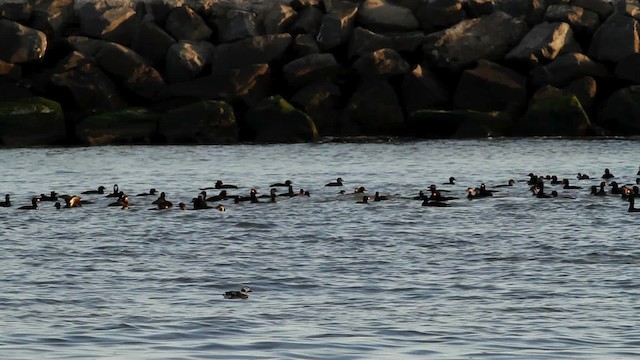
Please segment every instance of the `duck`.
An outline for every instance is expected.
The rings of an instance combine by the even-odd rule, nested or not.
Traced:
[[[635,202],[635,198],[630,196],[628,200],[629,204],[628,212],[640,212],[640,208],[635,208],[634,204]]]
[[[121,195],[121,191],[120,193],[119,188],[117,184],[114,184],[113,188],[113,192],[107,195],[106,197],[118,197],[118,199]]]
[[[287,187],[294,184],[293,183],[291,180],[287,180],[281,183],[275,183],[268,186],[270,187]]]
[[[0,203],[0,207],[10,207],[11,205],[10,196],[9,194],[5,194],[5,201],[1,202]]]
[[[121,209],[125,210],[129,208],[129,200],[128,196],[125,195],[122,199],[121,201],[121,205],[122,205]]]
[[[227,291],[222,295],[226,299],[248,299],[249,295],[249,293],[253,291],[248,286],[244,286],[238,291]]]
[[[562,180],[559,180],[557,176],[556,175],[552,175],[554,176],[551,176],[551,179],[550,184],[555,185],[562,184]]]
[[[447,203],[439,201],[431,200],[429,198],[425,198],[423,202],[422,201],[422,206],[441,207],[448,207],[451,205]]]
[[[364,186],[358,186],[360,187],[355,187],[354,190],[353,194],[362,194],[368,191],[367,190]]]
[[[293,189],[292,185],[289,185],[287,191],[287,192],[280,194],[277,196],[288,197],[292,197],[297,195],[293,190]],[[270,191],[270,192],[275,193],[277,190],[274,188],[273,187]],[[271,197],[271,195],[266,196],[269,197]]]
[[[389,200],[389,198],[388,196],[380,195],[380,193],[379,192],[375,192],[373,201],[380,201]]]
[[[306,190],[305,190],[302,188],[301,188],[298,193],[299,196],[305,196],[310,197],[310,191]]]
[[[178,205],[179,209],[182,210],[187,210],[187,207],[185,203],[184,202],[180,202]]]
[[[224,205],[223,204],[219,204],[214,208],[217,210],[221,212],[225,212],[226,210]]]
[[[610,179],[616,177],[612,174],[611,174],[609,169],[607,167],[604,171],[604,173],[601,177],[601,178],[607,180],[605,179]]]
[[[415,195],[412,199],[415,200],[424,200],[426,197],[423,191],[421,189],[416,197]]]
[[[527,184],[530,185],[536,185],[538,182],[538,176],[532,173],[530,173],[528,174],[529,178],[527,181]]]
[[[439,191],[432,191],[430,197],[429,195],[428,200],[433,201],[441,202],[446,201],[459,199],[456,197],[448,197],[442,196],[441,192]]]
[[[61,208],[61,204],[60,202],[56,202],[54,205],[54,207],[58,210],[62,209]]]
[[[156,205],[166,201],[166,196],[165,192],[161,192],[158,198],[151,203]]]
[[[600,186],[599,191],[597,186],[591,186],[591,195],[600,196],[606,196],[607,194],[605,190],[606,183],[604,181],[600,183]]]
[[[93,201],[86,200],[80,199],[82,198],[76,195],[67,195],[65,194],[58,197],[62,198],[67,204],[75,197],[77,197],[77,199],[73,201],[76,202],[80,205],[77,206],[79,206],[87,204],[93,204]]]
[[[613,181],[610,183],[611,189],[610,193],[613,194],[622,194],[622,187],[621,189],[616,181]]]
[[[41,200],[37,197],[32,197],[31,201],[31,205],[27,205],[19,207],[18,209],[21,210],[37,210],[38,208],[38,204],[40,201]]]
[[[339,186],[343,186],[343,179],[340,177],[338,177],[335,182],[330,182],[324,185],[327,186],[334,187]]]
[[[357,203],[362,204],[369,204],[369,199],[371,198],[367,195],[363,196],[362,200],[358,201]]]
[[[217,189],[237,189],[238,187],[237,185],[225,184],[220,180],[217,180],[214,186],[216,190]]]
[[[441,184],[444,185],[455,185],[456,178],[452,176],[450,178],[449,176],[448,182]]]
[[[148,193],[140,193],[135,196],[149,196],[154,195],[158,192],[157,191],[155,188],[151,188]]]
[[[173,207],[173,203],[165,199],[166,200],[157,203],[157,210],[162,210],[169,209]]]
[[[210,209],[211,207],[206,202],[206,200],[205,195],[204,197],[202,193],[200,194],[199,194],[197,198],[192,199],[193,207],[194,210]]]
[[[115,201],[106,205],[109,207],[123,206],[125,204],[124,199],[127,198],[127,207],[128,205],[128,198],[124,193],[120,192],[119,198]]]
[[[586,174],[578,173],[577,175],[577,179],[580,180],[586,180],[591,178]]]
[[[221,190],[219,194],[206,198],[206,201],[210,201],[213,202],[218,201],[225,200],[230,197],[227,192],[227,190]]]
[[[97,190],[89,190],[81,192],[81,194],[104,194],[104,192],[106,188],[103,186],[99,186]]]
[[[51,191],[49,196],[42,194],[40,196],[40,201],[58,201],[58,195],[55,191]]]
[[[507,184],[502,184],[494,186],[494,187],[498,188],[503,187],[511,187],[515,185],[515,180],[511,179],[509,180],[508,180]]]
[[[580,189],[583,187],[571,185],[569,184],[569,180],[565,178],[565,179],[562,180],[563,185],[563,189]]]
[[[71,196],[67,198],[65,198],[65,201],[66,203],[64,207],[66,208],[81,207],[82,205],[81,198],[78,196]]]

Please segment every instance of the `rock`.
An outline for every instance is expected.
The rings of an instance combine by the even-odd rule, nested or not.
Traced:
[[[265,14],[263,21],[263,26],[265,34],[275,34],[284,33],[292,23],[296,20],[297,14],[295,10],[290,6],[283,4],[276,4]]]
[[[612,15],[600,26],[594,35],[588,51],[589,56],[601,61],[608,61],[617,63],[629,55],[640,52],[640,44],[638,34],[638,22],[633,18],[621,15]]]
[[[519,110],[525,106],[527,100],[526,85],[526,78],[510,69],[485,60],[479,60],[476,68],[464,71],[459,82],[454,98],[454,108],[465,110],[472,110],[488,112],[491,111],[514,110]]]
[[[357,20],[363,27],[373,31],[410,31],[418,29],[419,25],[418,21],[411,10],[400,6],[394,5],[385,0],[365,0],[358,11]]]
[[[241,131],[245,132],[245,137],[250,140],[261,143],[283,143],[306,142],[317,140],[318,132],[312,119],[307,115],[293,106],[280,96],[273,96],[264,99],[249,110],[245,116],[243,121]]]
[[[613,3],[614,7],[614,14],[620,15],[627,16],[638,19],[638,15],[640,14],[640,2],[637,0],[619,0]]]
[[[146,12],[149,16],[148,21],[152,21],[160,25],[164,25],[171,11],[177,8],[185,5],[185,0],[153,0],[151,1],[145,2]]]
[[[82,34],[87,36],[121,44],[127,46],[131,45],[132,37],[135,33],[138,23],[135,10],[128,6],[109,7],[105,1],[91,3],[87,3],[75,12],[80,22],[80,26]]]
[[[76,105],[83,113],[87,114],[108,111],[120,110],[126,106],[126,102],[122,99],[117,90],[115,85],[108,76],[105,75],[92,60],[77,52],[73,52],[56,67],[55,73],[51,77],[52,84],[65,89],[71,93],[75,101]]]
[[[182,82],[194,79],[204,70],[206,64],[211,62],[215,46],[207,42],[179,41],[171,46],[168,51],[166,57],[166,68],[165,73],[167,82],[172,83]]]
[[[528,24],[533,25],[538,24],[541,22],[546,10],[545,0],[496,0],[496,9],[506,13],[515,18],[524,19]]]
[[[323,6],[323,0],[292,0],[290,5],[295,11],[299,11],[305,8],[310,7],[317,7],[319,8]]]
[[[572,0],[571,3],[572,5],[580,7],[586,10],[592,11],[598,14],[601,21],[603,21],[611,15],[613,11],[613,6],[611,0]]]
[[[295,38],[292,45],[293,51],[296,57],[303,57],[311,54],[315,54],[321,52],[315,40],[314,36],[307,34],[298,34]]]
[[[211,37],[212,31],[200,16],[188,6],[182,6],[172,10],[166,20],[165,30],[175,39],[180,40],[200,41],[207,40]]]
[[[221,43],[229,43],[237,40],[254,37],[260,35],[258,28],[257,17],[255,13],[251,12],[234,10],[229,10],[224,16],[216,18],[215,22],[218,33],[218,41]]]
[[[51,40],[65,36],[67,30],[73,26],[74,20],[74,0],[39,0],[34,3],[30,26],[45,33]]]
[[[161,90],[159,95],[161,98],[180,97],[194,98],[203,100],[220,99],[231,102],[239,99],[250,105],[254,104],[265,96],[270,84],[270,67],[266,64],[256,64],[247,66],[237,69],[228,70],[224,72],[198,78],[194,80],[180,83],[172,84]]]
[[[589,134],[592,130],[590,121],[579,101],[574,95],[561,93],[548,96],[535,96],[527,111],[521,120],[516,123],[514,134],[520,136],[584,136]]]
[[[20,79],[22,75],[22,73],[20,65],[13,64],[0,60],[0,81],[3,77],[10,80],[16,81]]]
[[[0,101],[0,144],[6,146],[17,147],[43,145],[51,145],[62,144],[65,140],[66,135],[65,120],[62,108],[59,103],[42,97],[30,97],[21,99],[5,101]]]
[[[497,11],[490,15],[481,18],[465,20],[447,29],[428,35],[423,48],[424,53],[438,67],[449,69],[459,69],[467,66],[480,59],[484,59],[493,61],[501,59],[527,33],[527,26],[525,22],[511,17],[503,12]]]
[[[449,95],[441,83],[427,67],[420,65],[415,65],[411,71],[404,76],[402,87],[402,100],[406,113],[410,114],[418,110],[433,108],[440,108],[446,106],[449,102]]]
[[[413,32],[389,34],[378,34],[366,29],[358,27],[353,32],[349,44],[349,58],[358,57],[379,49],[386,48],[392,49],[399,52],[406,52],[411,53],[424,43],[426,36],[421,32]]]
[[[321,81],[310,84],[301,89],[291,98],[291,102],[311,117],[315,124],[319,133],[324,136],[331,135],[338,135],[339,131],[337,121],[339,117],[339,109],[341,98],[341,92],[338,86],[328,80],[321,80]]]
[[[596,80],[592,77],[588,76],[583,76],[572,81],[566,86],[562,90],[566,93],[573,94],[580,102],[582,106],[585,110],[589,110],[592,106],[597,92],[597,84]]]
[[[292,41],[291,35],[287,34],[270,35],[258,36],[241,40],[231,43],[219,45],[216,49],[212,62],[213,73],[224,72],[230,69],[239,68],[254,64],[270,63],[281,58],[289,47]]]
[[[463,8],[463,4],[461,0],[436,0],[424,3],[416,10],[416,16],[419,22],[420,27],[428,32],[444,29],[456,24],[463,20],[465,16]]]
[[[389,4],[395,5],[409,9],[413,11],[416,11],[420,6],[423,2],[423,0],[389,0]]]
[[[583,76],[587,76],[604,77],[608,76],[608,71],[606,67],[600,64],[594,62],[588,57],[580,53],[569,53],[558,57],[548,64],[533,69],[530,73],[530,78],[533,84],[539,86],[543,85],[564,86],[574,79]]]
[[[311,6],[300,10],[297,17],[288,29],[291,34],[310,34],[315,37],[318,33],[318,32],[323,20],[324,14],[318,7]]]
[[[347,1],[342,1],[337,3],[323,16],[321,25],[318,32],[316,39],[321,49],[326,51],[333,49],[346,42],[349,38],[353,29],[355,20],[358,10],[358,5]]]
[[[120,111],[112,112],[106,112],[88,117],[79,122],[76,127],[76,135],[83,144],[92,145],[138,144],[152,144],[157,137],[157,129],[160,115],[143,108],[129,108]]]
[[[345,111],[345,121],[353,123],[357,128],[360,134],[373,136],[380,135],[398,135],[404,132],[405,126],[404,117],[394,88],[387,81],[373,81],[363,83],[351,98]]]
[[[505,56],[505,60],[511,60],[523,62],[530,65],[534,65],[551,61],[559,55],[572,52],[580,52],[581,50],[573,35],[571,28],[567,23],[544,23],[534,26],[530,32],[522,39],[520,43]]]
[[[70,37],[66,40],[73,48],[87,56],[95,58],[98,65],[106,72],[123,83],[123,85],[135,93],[146,98],[154,98],[158,90],[165,85],[163,78],[157,70],[147,64],[147,61],[135,52],[121,45],[99,40],[94,40],[83,37]]]
[[[468,15],[473,18],[475,18],[491,14],[496,10],[495,0],[468,0],[463,3],[463,7]]]
[[[0,60],[15,64],[20,63],[31,62],[41,60],[44,56],[47,49],[47,39],[45,34],[37,30],[23,26],[16,22],[4,19],[0,19],[0,39],[2,39],[2,46],[0,46]]]
[[[132,43],[132,50],[149,60],[154,64],[159,64],[165,61],[168,50],[176,41],[159,26],[152,22],[144,22],[139,26]]]
[[[640,84],[640,72],[637,70],[640,69],[640,53],[634,53],[622,59],[617,65],[615,69],[615,76],[621,79],[630,81],[636,84]]]
[[[391,49],[381,49],[369,53],[361,57],[353,63],[353,67],[364,79],[377,78],[387,78],[396,75],[403,75],[409,71],[409,63],[401,57],[399,53]]]
[[[232,106],[225,102],[209,100],[196,103],[168,111],[162,114],[158,128],[159,135],[165,139],[169,144],[229,144],[238,142],[238,129],[234,112]]]
[[[568,23],[575,32],[578,33],[593,34],[600,24],[599,17],[597,13],[576,6],[568,5],[552,5],[548,7],[543,20],[550,22],[563,22]]]
[[[324,54],[311,54],[301,58],[299,58],[285,65],[282,70],[285,78],[289,86],[292,87],[297,88],[319,80],[331,78],[339,73],[340,67],[332,53],[326,53]]]
[[[640,135],[640,86],[634,85],[620,89],[611,95],[606,101],[598,114],[597,120],[600,125],[614,134],[623,135]]]
[[[20,1],[14,2],[8,1],[10,2],[3,2],[0,6],[0,18],[4,18],[8,20],[19,22],[25,22],[29,20],[31,16],[32,10],[32,3],[25,1]]]
[[[507,114],[498,112],[481,112],[465,110],[457,110],[453,111],[441,110],[419,110],[410,115],[407,126],[409,133],[416,137],[423,138],[475,138],[496,136],[497,137],[510,135],[512,124],[512,120]]]

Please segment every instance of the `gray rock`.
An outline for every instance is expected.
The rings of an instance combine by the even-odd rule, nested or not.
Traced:
[[[165,71],[167,83],[173,83],[182,82],[191,80],[197,77],[204,69],[206,64],[210,63],[212,58],[215,46],[210,43],[204,42],[179,41],[171,46],[168,51],[166,57],[166,69]]]
[[[106,112],[90,116],[79,122],[76,126],[76,135],[83,144],[90,145],[144,144],[151,144],[157,137],[157,128],[160,115],[143,108],[128,108],[122,110],[111,112]]]
[[[257,17],[255,13],[251,12],[234,10],[229,10],[224,16],[216,18],[215,22],[218,32],[218,41],[221,43],[227,43],[242,39],[254,37],[259,35]]]
[[[416,65],[410,72],[405,75],[402,85],[402,101],[407,114],[410,114],[418,110],[433,108],[441,108],[445,106],[450,102],[448,94],[444,87],[441,83],[427,67],[420,65]]]
[[[284,33],[292,23],[296,20],[297,12],[290,6],[276,3],[265,15],[263,21],[263,26],[265,34],[273,34]]]
[[[525,106],[527,100],[526,85],[526,78],[510,69],[485,60],[479,60],[476,68],[464,71],[458,84],[454,98],[454,109],[472,110],[488,112],[488,111],[519,110]]]
[[[319,8],[314,6],[309,6],[311,7],[306,7],[299,11],[298,16],[288,29],[291,34],[310,34],[315,37],[317,35],[323,20],[324,14]]]
[[[173,37],[178,40],[200,41],[207,40],[211,37],[212,31],[198,14],[188,6],[182,6],[172,10],[166,20],[165,30]]]
[[[323,54],[311,54],[301,58],[299,58],[285,65],[282,70],[285,78],[289,86],[297,88],[322,79],[328,79],[338,74],[340,67],[333,55],[329,53]]]
[[[6,146],[17,147],[43,145],[51,145],[60,144],[65,141],[66,135],[65,120],[62,108],[60,104],[56,102],[45,98],[37,97],[26,98],[6,101],[0,101],[0,144]]]
[[[82,34],[87,36],[121,44],[126,46],[130,45],[138,23],[135,10],[128,6],[109,7],[105,1],[101,1],[93,3],[87,3],[75,12],[79,20]]]
[[[409,31],[416,30],[419,26],[418,21],[411,10],[400,6],[394,5],[385,0],[365,0],[360,7],[357,17],[357,22],[364,27],[373,31]]]
[[[345,119],[342,121],[351,122],[356,127],[359,134],[374,136],[377,135],[397,135],[403,133],[405,126],[402,110],[396,93],[393,87],[386,81],[363,82],[356,92],[351,98],[347,107],[344,113]],[[349,126],[342,123],[341,126]]]
[[[308,85],[301,89],[291,98],[291,102],[311,117],[315,124],[320,135],[339,135],[339,130],[337,122],[340,112],[341,92],[338,86],[328,80],[323,80]]]
[[[363,28],[357,27],[353,32],[349,44],[349,58],[358,57],[379,49],[388,48],[401,52],[413,52],[421,46],[426,41],[426,36],[421,32],[394,33],[390,34],[379,34]]]
[[[229,144],[238,142],[238,129],[235,116],[234,111],[231,105],[223,101],[206,100],[175,109],[170,110],[163,113],[158,125],[158,132],[161,137],[165,139],[167,143],[174,144]]]
[[[51,39],[57,39],[64,36],[67,30],[71,28],[74,22],[74,0],[41,0],[34,3],[30,26],[45,33]]]
[[[409,70],[409,63],[401,57],[399,53],[392,49],[383,49],[377,50],[364,55],[354,62],[353,67],[364,79],[377,78],[387,78],[391,76],[406,74]]]
[[[545,13],[544,20],[550,22],[564,22],[569,24],[575,32],[580,33],[593,34],[600,24],[600,22],[598,14],[592,11],[584,9],[580,7],[569,5],[552,5],[547,8],[547,12]]]
[[[608,61],[617,63],[629,55],[640,52],[640,45],[638,33],[638,22],[634,19],[630,17],[621,15],[612,15],[600,26],[594,35],[588,51],[589,56],[601,61]]]
[[[273,96],[264,99],[249,110],[244,118],[244,129],[247,137],[253,141],[261,143],[284,143],[307,142],[316,140],[318,136],[317,130],[313,121],[308,115],[294,107],[280,96]]]
[[[560,86],[564,86],[573,80],[579,77],[586,76],[604,77],[608,76],[608,71],[606,67],[593,61],[588,57],[580,53],[570,53],[558,57],[548,64],[533,69],[530,73],[530,78],[533,83],[538,86],[545,85]]]
[[[450,28],[428,35],[423,50],[425,54],[436,66],[449,69],[459,69],[469,65],[479,59],[494,60],[502,59],[507,52],[520,41],[527,31],[527,26],[525,22],[511,17],[503,12],[497,11],[492,14],[484,17],[465,20]]]
[[[463,8],[463,4],[461,0],[436,0],[424,3],[416,10],[416,17],[419,22],[421,28],[429,32],[446,28],[456,24],[463,20],[465,16]]]
[[[254,64],[270,63],[281,58],[289,47],[292,41],[291,35],[287,34],[278,34],[274,35],[267,35],[254,37],[241,40],[231,43],[219,45],[216,49],[212,62],[212,68],[214,73],[224,72],[230,69],[243,67]]]
[[[143,23],[139,26],[135,36],[134,36],[131,48],[136,52],[153,63],[158,64],[164,61],[168,50],[176,41],[159,26],[152,22],[148,21]]]
[[[2,39],[2,44],[0,47],[0,60],[12,63],[22,63],[40,60],[44,57],[48,45],[46,35],[42,32],[22,25],[13,21],[4,19],[0,19],[0,39]]]
[[[520,43],[505,56],[505,59],[519,61],[533,65],[550,61],[562,54],[573,52],[580,52],[581,50],[573,35],[571,28],[567,23],[549,23],[545,22],[536,26],[522,39]]]
[[[615,75],[617,78],[633,82],[635,84],[640,84],[640,71],[637,70],[640,69],[640,53],[634,53],[622,59],[617,65],[615,69]]]
[[[24,1],[13,2],[9,1],[10,2],[3,2],[0,6],[0,18],[4,18],[8,20],[19,22],[25,22],[29,20],[31,16],[32,9],[32,5],[30,2]]]
[[[333,8],[328,13],[323,16],[321,25],[318,32],[316,39],[321,49],[326,50],[330,50],[346,42],[350,37],[358,10],[358,6],[357,4],[345,1],[334,4]]]
[[[627,135],[640,135],[640,85],[636,85],[624,88],[617,91],[608,98],[599,112],[597,119],[599,125],[605,128],[614,134]]]

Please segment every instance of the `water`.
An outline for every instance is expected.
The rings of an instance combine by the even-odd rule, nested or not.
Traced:
[[[627,213],[627,204],[616,196],[590,197],[586,188],[600,180],[571,181],[586,189],[558,191],[576,198],[532,199],[524,182],[503,190],[493,198],[453,201],[450,208],[423,207],[411,198],[431,184],[441,184],[453,175],[459,180],[450,195],[463,197],[468,186],[505,184],[509,178],[521,180],[530,172],[574,179],[578,171],[598,178],[607,166],[622,184],[635,182],[640,142],[632,140],[530,140],[437,141],[398,143],[204,146],[186,147],[115,147],[0,150],[0,193],[10,192],[15,208],[0,208],[0,359],[336,359],[613,358],[624,359],[640,357],[640,280],[639,213]],[[43,202],[39,211],[17,211],[15,207],[28,204],[31,196],[52,191],[71,194],[117,183],[129,195],[156,188],[174,202],[188,201],[217,179],[242,186],[236,192],[246,194],[252,186],[267,194],[270,183],[292,179],[295,187],[311,191],[310,198],[281,199],[275,204],[225,203],[228,211],[149,211],[151,199],[133,198],[130,210],[105,207],[109,200],[97,195],[83,197],[97,202],[82,208],[55,210],[50,202]],[[391,201],[357,205],[355,196],[337,196],[337,189],[322,186],[340,175],[349,191],[358,185],[391,196]],[[221,293],[249,285],[254,290],[248,300],[225,300]]]

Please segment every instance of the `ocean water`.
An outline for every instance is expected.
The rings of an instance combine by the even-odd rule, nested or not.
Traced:
[[[609,168],[620,184],[635,183],[640,151],[639,140],[496,139],[492,140],[265,145],[0,149],[0,195],[10,193],[13,207],[0,209],[0,359],[590,359],[627,359],[640,357],[640,252],[639,237],[640,213],[627,213],[628,204],[617,196],[593,197],[587,187],[599,184],[604,168]],[[267,195],[270,183],[288,180],[311,193],[310,197],[278,198],[278,203],[223,203],[228,211],[149,211],[155,198],[133,196],[153,188],[166,192],[169,201],[189,203],[201,189],[219,180],[240,186],[228,192],[246,195],[252,187]],[[105,206],[112,200],[100,195],[82,196],[95,202],[80,208],[55,210],[52,202],[42,202],[38,211],[16,211],[33,196],[54,191],[72,195],[104,185],[109,193],[114,183],[132,197],[129,210]],[[533,198],[525,181],[499,191],[491,198],[467,200],[465,189],[485,183],[490,188],[510,180],[526,180],[528,172],[567,178],[584,189],[566,190],[547,184],[547,191],[559,190],[558,199]],[[458,197],[448,208],[424,207],[412,197],[432,184],[451,191],[447,195]],[[391,200],[358,205],[359,195],[338,195],[338,188],[322,186],[342,176],[347,193],[359,185],[389,196]],[[247,285],[254,289],[247,300],[225,300],[221,294]],[[593,180],[575,180],[577,172],[590,174]],[[442,185],[451,175],[458,179],[455,186]]]

